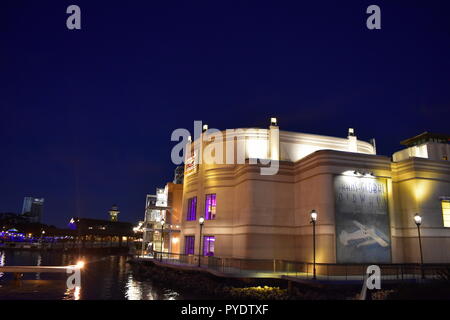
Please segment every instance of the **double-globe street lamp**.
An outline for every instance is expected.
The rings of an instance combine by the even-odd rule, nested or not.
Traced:
[[[422,244],[421,239],[420,226],[422,222],[422,218],[417,212],[414,217],[414,220],[417,226],[418,232],[419,245],[421,262],[421,273],[422,279],[425,279],[425,276],[423,266],[423,259]]]
[[[201,257],[202,239],[202,231],[203,225],[205,220],[203,216],[202,215],[199,219],[200,230],[199,243],[199,252],[198,263],[198,267],[202,266],[201,265]]]
[[[318,214],[317,214],[316,210],[313,209],[310,214],[310,219],[311,217],[310,223],[312,223],[313,227],[313,279],[316,279],[316,243],[315,239],[316,237],[315,230],[317,218]]]

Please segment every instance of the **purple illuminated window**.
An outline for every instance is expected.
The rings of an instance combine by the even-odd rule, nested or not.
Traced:
[[[203,255],[206,256],[214,256],[214,250],[215,240],[215,236],[204,236],[203,239]]]
[[[208,194],[206,195],[205,206],[205,219],[207,220],[211,220],[215,219],[216,213],[216,194]]]
[[[195,236],[185,236],[185,254],[194,254]]]
[[[197,201],[197,197],[193,197],[193,198],[188,199],[188,203],[187,218],[188,221],[196,220],[196,215]]]

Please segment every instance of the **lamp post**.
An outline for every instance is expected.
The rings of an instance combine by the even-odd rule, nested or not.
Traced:
[[[202,266],[201,265],[201,251],[202,245],[201,247],[202,239],[202,231],[203,225],[205,220],[203,216],[202,215],[199,219],[200,230],[199,243],[199,250],[198,267]]]
[[[161,219],[161,248],[160,257],[160,261],[162,261],[163,243],[163,236],[164,228],[165,220],[163,219]]]
[[[143,232],[142,237],[141,253],[142,259],[144,256],[144,243],[145,245],[144,240],[145,236],[145,232]]]
[[[313,227],[313,278],[315,281],[316,277],[316,248],[315,250],[316,245],[315,240],[316,236],[315,233],[315,229],[317,218],[317,212],[313,209],[310,214],[310,219],[311,217],[310,223],[312,223]]]
[[[422,218],[417,212],[414,217],[414,220],[417,226],[418,232],[419,246],[420,250],[421,266],[421,273],[422,279],[425,279],[425,276],[423,268],[423,256],[421,239],[420,226],[422,222]]]
[[[43,230],[41,231],[40,244],[41,248],[45,247],[44,246],[44,240],[45,230]]]

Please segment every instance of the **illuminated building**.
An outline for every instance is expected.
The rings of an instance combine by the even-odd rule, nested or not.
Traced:
[[[69,226],[70,229],[79,231],[83,234],[87,234],[91,233],[94,234],[117,235],[117,236],[121,235],[128,236],[132,234],[132,224],[128,222],[120,222],[105,220],[86,218],[74,217],[70,219]]]
[[[156,188],[156,195],[147,195],[146,201],[144,221],[142,225],[143,235],[143,239],[142,250],[150,253],[150,251],[179,252],[180,248],[180,243],[179,239],[181,218],[182,202],[182,193],[183,185],[170,182],[163,188]]]
[[[332,137],[284,131],[279,130],[276,119],[272,119],[269,129],[235,129],[234,139],[241,142],[245,149],[245,163],[238,164],[216,163],[210,164],[187,161],[183,187],[180,253],[198,255],[200,249],[202,255],[247,259],[275,259],[306,262],[312,262],[313,257],[312,232],[310,213],[314,208],[318,214],[316,226],[316,259],[318,263],[415,263],[420,262],[416,228],[413,217],[418,212],[423,216],[422,233],[424,259],[426,263],[450,262],[450,172],[448,136],[425,134],[405,141],[408,147],[428,151],[412,152],[403,150],[391,157],[377,155],[374,139],[371,143],[358,140],[353,129],[349,129],[347,138]],[[252,164],[252,158],[271,159],[280,163],[276,175],[261,175],[262,164]],[[215,142],[207,142],[203,139],[196,139],[192,145],[202,151]],[[202,234],[202,246],[199,250],[200,226],[198,220],[201,215],[205,218]]]
[[[117,222],[118,220],[118,216],[120,212],[118,209],[117,205],[113,205],[111,209],[108,211],[110,216],[110,221],[113,222]]]
[[[87,246],[102,246],[108,244],[108,246],[116,246],[121,247],[126,245],[128,246],[134,240],[136,236],[133,230],[132,224],[128,222],[122,222],[107,220],[96,219],[76,217],[72,217],[69,222],[68,228],[72,230],[69,234],[76,236],[82,241],[83,247],[85,242]],[[63,229],[62,232],[66,232]]]
[[[178,184],[183,184],[184,176],[184,166],[182,165],[176,167],[174,177],[173,183]]]
[[[29,223],[40,223],[42,218],[43,212],[44,202],[44,198],[25,197],[23,202],[22,215],[22,216],[26,218]]]
[[[407,148],[393,154],[393,161],[398,162],[414,157],[427,159],[432,160],[449,160],[450,152],[449,136],[447,135],[426,132],[419,135],[409,139],[402,141],[401,144],[407,146]]]

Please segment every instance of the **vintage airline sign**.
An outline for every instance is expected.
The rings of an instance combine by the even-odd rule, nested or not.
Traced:
[[[386,179],[369,177],[356,177],[340,175],[335,177],[334,181],[336,218],[336,237],[337,263],[391,263],[391,246],[389,224],[389,218],[387,202],[387,184]]]
[[[193,174],[197,172],[198,168],[198,165],[195,160],[196,158],[196,153],[194,153],[194,155],[190,157],[187,158],[185,162],[185,169],[184,176],[186,177]]]

